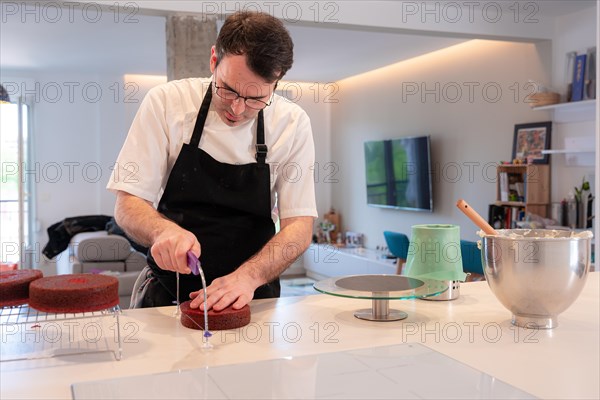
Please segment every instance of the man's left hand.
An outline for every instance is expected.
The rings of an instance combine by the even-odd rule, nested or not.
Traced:
[[[239,271],[234,272],[219,278],[214,279],[212,283],[207,288],[207,306],[209,310],[213,308],[216,312],[226,308],[230,305],[235,309],[240,309],[250,302],[253,298],[254,292],[257,287],[249,276]],[[204,311],[204,296],[203,289],[195,292],[190,293],[190,298],[193,299],[190,305],[191,308],[198,308]]]
[[[240,309],[251,301],[254,295],[254,291],[260,286],[275,279],[296,259],[307,249],[310,243],[314,217],[291,217],[281,219],[281,229],[260,251],[240,266],[232,273],[214,280],[207,289],[207,308],[219,311],[231,305],[235,309]],[[204,295],[203,290],[190,293],[192,308],[204,309]],[[297,253],[289,254],[289,248],[295,249]]]

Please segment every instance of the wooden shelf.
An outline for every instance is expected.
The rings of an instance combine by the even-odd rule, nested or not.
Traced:
[[[550,166],[547,164],[502,164],[497,166],[496,176],[497,180],[497,184],[496,199],[494,204],[497,208],[493,210],[491,206],[488,215],[488,222],[493,225],[495,221],[499,221],[504,228],[515,228],[516,222],[521,220],[529,213],[536,214],[547,218],[550,201]],[[503,201],[502,198],[506,198],[501,193],[508,193],[512,191],[524,197],[524,201]]]
[[[495,204],[501,206],[521,207],[525,207],[527,203],[523,202],[515,201],[496,201]]]
[[[500,169],[513,169],[526,168],[527,166],[527,164],[499,164],[498,167]]]

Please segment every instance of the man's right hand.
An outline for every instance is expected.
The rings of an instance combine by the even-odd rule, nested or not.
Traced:
[[[155,210],[150,202],[123,191],[118,191],[115,209],[115,217],[118,224],[137,242],[151,249],[151,255],[161,269],[188,274],[192,272],[187,265],[187,252],[191,250],[196,256],[200,257],[201,247],[195,235],[169,220]]]
[[[176,226],[172,226],[164,230],[158,234],[150,250],[152,256],[157,264],[162,269],[187,274],[192,273],[187,264],[187,252],[191,250],[199,258],[201,250],[199,242],[193,233]]]

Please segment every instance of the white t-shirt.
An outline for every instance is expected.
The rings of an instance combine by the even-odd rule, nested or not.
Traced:
[[[132,124],[107,186],[110,191],[124,191],[157,205],[164,191],[170,173],[184,143],[189,143],[203,97],[211,82],[211,78],[190,78],[167,83],[151,89],[141,104]],[[268,147],[266,162],[270,165],[271,181],[271,207],[277,205],[279,218],[303,216],[317,217],[314,186],[314,145],[309,117],[299,106],[278,95],[274,95],[273,103],[264,110],[264,120],[265,142]],[[256,162],[255,153],[257,118],[237,127],[228,127],[211,107],[206,120],[199,147],[219,162],[231,164],[244,164]]]

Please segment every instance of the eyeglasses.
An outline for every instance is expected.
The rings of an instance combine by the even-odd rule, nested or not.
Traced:
[[[234,101],[240,98],[244,99],[245,105],[250,108],[256,110],[261,110],[267,107],[272,103],[273,95],[271,94],[270,98],[268,103],[258,99],[249,97],[245,97],[240,95],[235,91],[231,89],[217,85],[215,80],[213,80],[213,86],[214,84],[216,94],[223,99],[228,100]],[[216,69],[215,72],[216,75]]]
[[[244,101],[245,105],[249,108],[256,110],[261,110],[265,108],[271,104],[272,100],[272,95],[268,103],[261,100],[249,97],[245,97],[240,95],[236,92],[232,90],[225,87],[219,86],[215,83],[213,83],[215,90],[216,94],[223,99],[228,100],[234,101],[241,97]]]

